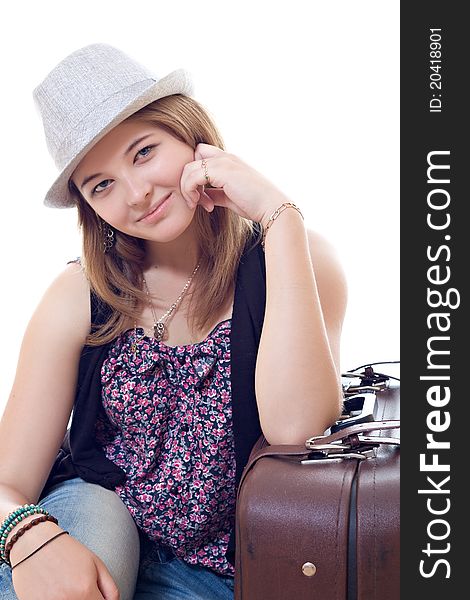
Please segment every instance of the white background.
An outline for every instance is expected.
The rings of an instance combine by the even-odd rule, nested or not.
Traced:
[[[58,210],[43,208],[42,198],[57,173],[46,149],[40,120],[32,101],[31,91],[63,57],[80,47],[95,42],[107,42],[122,49],[161,76],[180,66],[190,71],[195,82],[195,97],[210,111],[221,131],[228,149],[252,164],[282,188],[303,211],[307,226],[324,234],[336,246],[349,283],[349,302],[342,343],[342,367],[344,371],[369,361],[399,360],[399,2],[360,0],[266,2],[239,0],[233,3],[211,0],[164,2],[158,0],[54,2],[46,0],[36,3],[8,3],[3,13],[0,45],[2,88],[1,105],[1,223],[0,260],[2,295],[0,359],[0,414],[5,405],[13,379],[19,348],[25,327],[46,286],[68,261],[81,253],[74,209]]]

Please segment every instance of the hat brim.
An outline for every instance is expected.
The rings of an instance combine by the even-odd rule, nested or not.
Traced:
[[[181,68],[156,81],[150,79],[137,85],[131,86],[114,95],[98,107],[94,111],[87,119],[86,126],[75,128],[70,137],[69,143],[81,148],[63,169],[45,196],[44,205],[53,208],[67,208],[76,206],[76,202],[69,189],[68,182],[75,169],[89,150],[112,129],[133,114],[148,104],[164,97],[175,94],[191,95],[193,90],[191,80],[188,73]]]

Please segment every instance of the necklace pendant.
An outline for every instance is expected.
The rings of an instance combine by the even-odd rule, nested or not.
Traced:
[[[158,339],[156,340],[160,342],[163,338],[165,331],[165,325],[162,323],[154,323],[154,338]]]

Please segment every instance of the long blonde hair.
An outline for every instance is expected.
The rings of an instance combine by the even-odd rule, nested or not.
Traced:
[[[87,340],[88,345],[99,345],[109,342],[125,330],[129,322],[134,322],[139,316],[139,308],[146,299],[142,286],[142,272],[145,255],[144,241],[115,230],[115,244],[109,252],[103,253],[103,222],[82,196],[71,180],[70,188],[77,202],[79,222],[83,238],[82,264],[92,290],[101,301],[110,308],[110,315],[106,322],[93,329]],[[240,257],[246,243],[254,233],[253,222],[217,205],[210,214],[198,205],[194,217],[199,246],[200,266],[193,280],[189,303],[189,325],[192,330],[204,331],[213,321],[214,316],[221,312],[234,285]],[[127,119],[137,119],[163,127],[170,133],[193,148],[200,143],[207,143],[223,149],[223,142],[217,129],[206,111],[192,98],[178,94],[162,98],[146,106]]]

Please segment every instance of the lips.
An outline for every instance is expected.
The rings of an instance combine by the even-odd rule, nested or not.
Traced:
[[[142,221],[152,217],[157,211],[162,204],[171,196],[171,192],[170,192],[161,199],[146,213],[141,217],[137,221]]]

